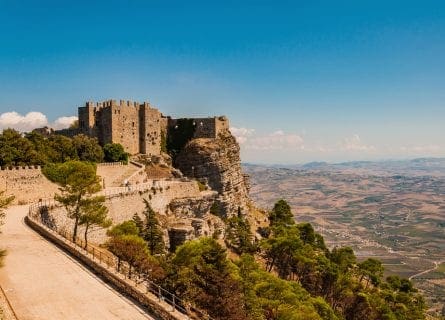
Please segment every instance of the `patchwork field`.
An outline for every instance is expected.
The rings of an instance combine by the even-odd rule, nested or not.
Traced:
[[[252,186],[251,195],[259,207],[269,209],[277,199],[284,198],[291,204],[297,221],[311,222],[314,226],[325,238],[329,246],[352,246],[359,258],[374,257],[381,259],[385,265],[386,275],[395,274],[410,278],[415,282],[418,288],[424,291],[432,308],[441,308],[445,303],[445,159],[421,159],[420,160],[401,162],[364,162],[335,165],[319,164],[310,164],[305,166],[284,168],[246,165],[244,169],[251,177]]]

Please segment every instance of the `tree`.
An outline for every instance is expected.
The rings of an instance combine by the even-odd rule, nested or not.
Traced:
[[[145,210],[143,213],[145,217],[145,224],[143,232],[143,239],[147,242],[150,253],[152,255],[160,254],[164,252],[165,246],[162,229],[161,230],[155,211],[151,207],[148,201],[144,199],[145,206]]]
[[[32,143],[22,136],[18,131],[11,129],[5,129],[1,135],[0,133],[0,166],[14,166],[29,165],[40,164],[38,160],[37,154],[33,147]]]
[[[253,241],[253,236],[250,225],[247,219],[240,214],[231,217],[227,219],[226,224],[225,241],[228,246],[234,249],[236,253],[240,254],[245,253],[253,253],[256,251],[256,247]]]
[[[280,279],[276,276],[261,269],[253,256],[244,254],[236,263],[238,267],[241,280],[243,296],[250,319],[257,320],[272,319],[270,320],[289,319],[293,320],[302,319],[328,319],[332,320],[337,319],[333,311],[323,299],[317,299],[311,298],[310,294],[296,282]]]
[[[135,213],[132,218],[132,220],[138,229],[139,230],[139,234],[137,234],[141,237],[143,237],[144,231],[144,223],[142,219],[141,218],[138,213]]]
[[[126,163],[128,162],[128,153],[126,153],[122,145],[117,143],[108,143],[103,147],[104,155],[104,160],[108,162],[115,162],[122,161]]]
[[[93,206],[98,206],[104,202],[104,198],[100,196],[94,196],[101,188],[99,177],[96,174],[96,167],[92,164],[79,161],[70,161],[62,164],[57,164],[50,166],[46,166],[43,171],[46,176],[52,181],[60,185],[61,194],[55,194],[55,200],[59,202],[65,207],[68,218],[74,219],[73,234],[73,241],[76,241],[79,223],[82,216],[85,213]]]
[[[33,132],[27,133],[26,132],[25,137],[33,146],[33,152],[35,152],[35,157],[34,155],[35,163],[33,164],[43,165],[49,161],[49,156],[51,152],[51,148],[49,144],[49,141],[44,136],[34,131]]]
[[[91,138],[82,134],[80,134],[73,137],[72,141],[75,149],[79,160],[83,161],[96,162],[103,162],[104,154],[103,150],[98,143],[98,140],[95,138]]]
[[[117,256],[118,262],[117,270],[120,271],[121,263],[122,261],[126,261],[129,264],[128,277],[131,277],[132,269],[133,268],[141,264],[149,255],[147,245],[144,240],[138,236],[134,235],[122,235],[120,236],[112,237],[107,243],[107,247],[113,254]]]
[[[61,163],[72,160],[78,160],[77,152],[72,139],[62,135],[51,135],[48,140],[49,147],[50,147],[48,156],[49,162],[54,163]]]
[[[269,214],[269,219],[271,227],[278,225],[290,225],[295,224],[294,218],[289,205],[285,200],[281,199],[276,202],[272,210]]]
[[[85,228],[84,233],[85,247],[83,248],[87,249],[88,241],[87,237],[89,232],[91,232],[93,227],[107,228],[111,225],[112,221],[107,217],[108,209],[103,204],[105,197],[94,197],[90,203],[87,199],[86,201],[84,211],[79,220],[79,225],[83,225]]]
[[[4,209],[8,207],[14,199],[14,196],[6,196],[4,195],[5,191],[0,191],[0,227],[3,223],[3,220],[5,216]],[[0,249],[0,266],[2,265],[2,261],[4,257],[6,254],[6,250]],[[1,229],[0,232],[1,234]]]
[[[291,273],[291,269],[295,262],[294,258],[296,253],[303,245],[299,235],[298,229],[294,226],[290,227],[280,226],[272,229],[273,231],[272,235],[268,238],[262,240],[261,245],[266,262],[266,270],[270,272],[276,266],[281,277],[288,277]]]
[[[381,262],[381,261],[371,258],[369,258],[364,261],[363,262],[358,264],[359,270],[361,274],[360,281],[359,279],[360,283],[363,279],[366,279],[366,286],[368,286],[369,282],[369,281],[375,286],[376,286],[380,283],[383,276],[384,268]]]
[[[348,247],[335,247],[332,251],[330,256],[330,260],[339,266],[341,272],[345,273],[356,264],[356,257],[352,248]]]
[[[207,311],[212,318],[217,319],[243,320],[248,318],[245,308],[242,302],[243,300],[240,283],[236,280],[235,267],[227,258],[225,249],[212,238],[201,238],[197,240],[189,241],[177,248],[175,255],[172,260],[172,269],[169,275],[168,279],[172,288],[178,295],[186,297],[194,305],[199,308]]]
[[[114,226],[109,230],[107,231],[107,235],[111,237],[116,237],[126,235],[133,235],[137,236],[141,233],[134,221],[130,220],[128,220]]]

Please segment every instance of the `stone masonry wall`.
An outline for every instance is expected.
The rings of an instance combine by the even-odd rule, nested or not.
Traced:
[[[38,199],[53,197],[58,190],[58,186],[46,179],[46,178],[41,172],[40,166],[36,168],[22,167],[15,167],[11,170],[8,169],[0,170],[0,190],[6,190],[6,194],[15,196],[14,203],[28,203],[38,201]]]
[[[103,109],[102,113],[106,113],[111,112],[111,129],[112,135],[111,142],[120,144],[124,146],[125,150],[131,154],[136,154],[140,152],[139,145],[139,141],[140,127],[138,110],[134,106],[120,105],[118,106],[113,106],[110,108]]]
[[[219,133],[229,130],[229,123],[228,119],[224,116],[218,116],[220,117],[197,118],[190,118],[194,122],[195,130],[193,138],[195,139],[200,138],[209,138],[214,139],[218,137]],[[168,127],[175,127],[177,123],[178,119],[174,119],[168,118]]]
[[[78,109],[79,121],[79,132],[89,136],[97,137],[101,145],[108,143],[119,143],[123,146],[125,150],[131,154],[135,154],[139,153],[153,155],[160,155],[161,131],[165,126],[165,120],[163,120],[162,114],[156,109],[151,107],[148,102],[141,103],[130,101],[120,100],[118,103],[115,99],[102,102],[87,102],[85,106]]]
[[[205,192],[200,192],[196,181],[162,181],[162,186],[141,193],[136,191],[132,193],[123,195],[116,195],[106,200],[105,204],[109,211],[108,215],[112,220],[114,225],[131,219],[136,212],[143,219],[142,213],[145,209],[144,198],[148,201],[153,209],[159,214],[159,219],[165,232],[164,238],[167,245],[169,244],[168,231],[171,228],[187,228],[191,230],[194,238],[196,233],[192,224],[192,218],[204,220],[209,212],[215,198],[215,193],[207,191]],[[73,221],[66,217],[65,209],[60,206],[51,211],[51,215],[59,229],[66,230],[72,230],[73,225]],[[106,231],[101,228],[90,233],[89,238],[92,242],[99,243],[105,242],[107,238]],[[206,235],[210,233],[208,226],[200,227],[202,231],[201,235]],[[79,227],[79,234],[82,235],[84,231],[83,227]]]

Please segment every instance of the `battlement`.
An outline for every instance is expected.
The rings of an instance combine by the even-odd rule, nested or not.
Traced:
[[[214,139],[218,137],[221,132],[229,130],[229,120],[224,116],[216,116],[218,117],[196,118],[187,118],[187,120],[192,120],[193,122],[194,131],[193,138],[197,139],[198,138],[209,138]],[[173,130],[178,124],[179,119],[174,119],[168,118],[168,127]]]
[[[91,108],[100,109],[110,107],[118,107],[122,108],[127,107],[131,107],[138,108],[142,106],[151,108],[151,106],[149,102],[145,102],[141,103],[135,101],[129,100],[122,100],[116,101],[118,100],[109,99],[111,100],[107,100],[100,102],[96,102],[90,101],[85,103],[85,108]]]
[[[41,167],[38,165],[34,166],[16,166],[0,167],[0,171],[36,171],[36,170],[39,171],[41,170]]]
[[[128,153],[133,154],[161,155],[161,138],[163,134],[165,138],[170,129],[175,127],[179,119],[171,119],[163,116],[160,111],[155,108],[148,102],[141,103],[129,100],[107,100],[100,102],[87,101],[84,106],[78,108],[79,129],[73,130],[68,130],[65,135],[81,133],[91,137],[96,137],[101,145],[109,143],[120,143]],[[230,129],[228,120],[224,115],[219,117],[197,118],[187,119],[193,122],[193,138],[217,138],[220,132]]]

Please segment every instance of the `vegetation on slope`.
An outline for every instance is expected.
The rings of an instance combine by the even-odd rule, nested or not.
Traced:
[[[295,224],[289,205],[280,199],[269,214],[270,225],[262,230],[263,240],[255,241],[246,219],[240,214],[226,221],[225,243],[230,250],[237,254],[238,259],[229,259],[227,250],[215,238],[202,238],[184,243],[172,255],[148,250],[159,237],[143,239],[150,227],[157,226],[157,221],[148,223],[150,217],[156,218],[156,214],[145,215],[145,221],[138,217],[114,227],[109,233],[112,237],[108,245],[111,250],[135,269],[188,301],[191,305],[208,313],[212,318],[234,320],[326,319],[335,320],[376,319],[397,320],[424,319],[425,302],[409,280],[393,276],[383,279],[383,268],[380,261],[373,259],[358,262],[352,249],[347,247],[328,249],[324,243],[323,237],[315,232],[309,223]]]

